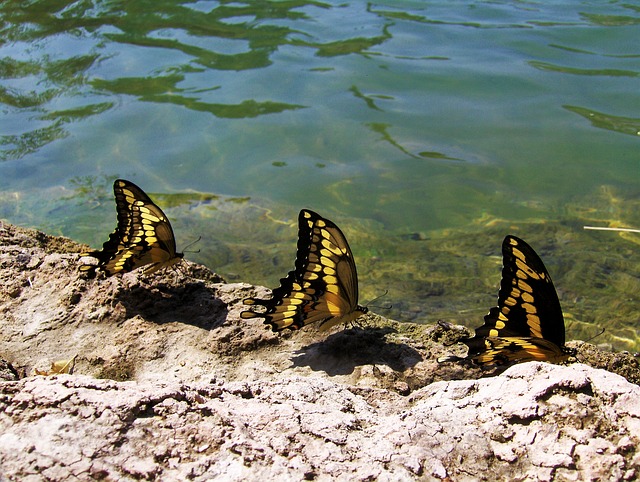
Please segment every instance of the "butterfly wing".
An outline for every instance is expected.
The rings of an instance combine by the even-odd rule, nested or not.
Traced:
[[[82,265],[80,270],[95,274],[96,269],[102,270],[109,276],[121,272],[128,272],[145,265],[144,273],[149,274],[178,262],[183,257],[183,253],[177,253],[174,234],[168,219],[161,209],[148,197],[144,191],[130,181],[119,179],[114,182],[114,191],[118,216],[118,224],[114,232],[109,236],[109,240],[105,242],[101,251],[93,251],[84,255],[92,256],[98,259],[98,265]]]
[[[474,361],[479,364],[485,364],[500,365],[518,363],[530,361],[546,361],[552,363],[562,363],[575,353],[568,349],[561,347],[550,341],[540,338],[524,337],[520,338],[514,337],[488,337],[484,339],[485,346],[485,350],[472,357]]]
[[[491,336],[500,336],[533,337],[546,339],[561,347],[565,342],[565,331],[563,314],[556,290],[549,274],[537,253],[523,240],[511,235],[505,237],[502,247],[503,259],[502,277],[497,307],[492,308],[485,318],[485,324],[476,331],[476,335]]]
[[[356,267],[351,250],[343,233],[334,223],[309,210],[301,210],[298,219],[299,228],[295,268],[280,280],[281,285],[273,291],[271,299],[267,300],[248,298],[244,300],[244,305],[260,305],[265,307],[264,313],[251,310],[243,311],[240,316],[245,319],[260,317],[275,331],[280,331],[286,328],[299,329],[308,324],[318,322],[320,329],[327,329],[341,322],[348,322],[365,313],[367,309],[358,305],[358,284]]]
[[[565,339],[564,319],[557,293],[550,276],[541,259],[527,243],[517,237],[509,235],[505,237],[502,247],[503,259],[502,277],[498,299],[498,306],[491,309],[485,317],[485,323],[475,330],[475,336],[463,342],[469,346],[469,357],[481,364],[499,364],[532,360],[544,360],[558,363],[567,359],[572,351],[564,347]]]
[[[95,275],[95,269],[107,263],[115,257],[116,253],[126,248],[130,243],[133,225],[130,206],[125,197],[121,193],[122,189],[118,184],[125,183],[129,181],[117,180],[114,183],[114,191],[116,203],[117,217],[117,225],[114,231],[109,235],[109,239],[103,243],[102,249],[84,253],[80,256],[90,256],[98,259],[98,265],[82,265],[81,270]]]

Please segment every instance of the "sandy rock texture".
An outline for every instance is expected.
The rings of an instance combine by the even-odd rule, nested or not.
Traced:
[[[214,378],[199,382],[120,382],[70,375],[26,379],[4,383],[1,402],[0,459],[5,476],[12,480],[212,480],[429,480],[636,480],[640,459],[637,449],[640,426],[640,388],[609,372],[580,365],[559,368],[538,362],[515,366],[499,376],[480,380],[436,382],[405,397],[388,391],[342,384],[331,380],[292,375],[286,380],[226,381]]]
[[[454,344],[466,331],[460,327],[398,323],[371,313],[361,327],[320,334],[311,328],[277,335],[266,330],[258,320],[240,320],[243,297],[269,294],[267,289],[242,283],[229,284],[203,266],[183,262],[179,270],[142,278],[135,273],[109,278],[85,279],[77,270],[83,248],[71,241],[1,223],[0,228],[0,327],[0,386],[0,480],[600,480],[635,480],[640,469],[640,380],[637,360],[632,355],[605,353],[588,344],[576,343],[580,359],[589,363],[563,367],[531,362],[503,370],[482,370],[459,363],[437,364],[437,357],[462,349]],[[53,362],[74,359],[72,375],[33,376],[34,371],[47,372]]]

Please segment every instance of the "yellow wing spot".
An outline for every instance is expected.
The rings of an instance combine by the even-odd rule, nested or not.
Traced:
[[[143,220],[143,222],[145,221],[149,221],[154,223],[158,223],[162,220],[161,219],[154,215],[149,213],[143,213],[141,216]]]
[[[339,307],[336,305],[330,302],[327,302],[327,307],[329,312],[334,316],[340,316],[342,313]]]
[[[323,266],[327,266],[331,268],[335,268],[336,266],[335,262],[331,259],[323,256],[323,257],[320,258],[319,263],[323,265]]]
[[[529,284],[522,280],[518,280],[517,285],[521,290],[531,293],[533,291],[531,286]]]
[[[324,248],[320,250],[320,254],[323,256],[327,257],[332,258],[341,254],[342,253],[338,250],[324,249]]]
[[[529,293],[523,293],[522,296],[523,301],[527,303],[533,303],[534,301],[534,297]]]
[[[324,279],[327,285],[334,285],[338,283],[338,281],[336,277],[332,276],[325,276]]]
[[[331,250],[335,250],[339,248],[329,239],[322,239],[320,243],[323,247]]]
[[[535,306],[529,303],[522,303],[521,307],[528,313],[526,314],[533,314],[537,313],[537,310]]]
[[[333,316],[338,316],[342,315],[342,311],[339,297],[337,295],[327,294],[326,299],[326,304],[329,311]]]
[[[534,271],[523,261],[517,259],[516,265],[519,270],[515,275],[519,278],[524,278],[529,277],[535,279],[540,279],[540,275]]]
[[[543,338],[541,330],[540,318],[536,315],[532,314],[527,314],[527,323],[530,328],[532,337]]]

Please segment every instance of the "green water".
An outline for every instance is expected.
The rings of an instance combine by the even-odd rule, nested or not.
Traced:
[[[606,326],[602,340],[616,349],[640,350],[640,260],[638,253],[639,236],[583,231],[583,224],[640,226],[640,43],[640,5],[636,2],[559,1],[468,1],[308,2],[302,1],[198,2],[134,1],[12,1],[0,3],[0,219],[64,235],[99,247],[116,224],[110,184],[116,176],[132,180],[151,193],[171,217],[180,248],[202,235],[198,253],[187,254],[232,280],[274,285],[294,264],[296,214],[301,207],[311,208],[338,223],[348,236],[358,262],[362,302],[390,290],[381,303],[394,306],[383,314],[402,320],[430,323],[442,317],[475,326],[495,301],[500,268],[499,249],[504,234],[515,233],[537,248],[554,278],[568,319],[568,338],[586,338]]]

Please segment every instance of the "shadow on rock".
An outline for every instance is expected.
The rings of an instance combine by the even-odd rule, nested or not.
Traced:
[[[215,293],[202,282],[191,282],[180,285],[155,284],[151,286],[138,285],[122,291],[116,296],[116,300],[122,303],[126,309],[128,318],[139,315],[144,319],[159,324],[178,322],[188,324],[209,330],[218,327],[223,324],[226,319],[228,311],[225,303],[219,299],[215,297]]]
[[[405,344],[386,342],[386,335],[397,332],[391,328],[385,327],[383,328],[360,328],[348,329],[331,335],[321,342],[311,344],[297,351],[295,356],[292,360],[295,367],[307,366],[316,371],[323,371],[331,376],[352,374],[356,366],[371,365],[388,365],[393,371],[401,372],[416,365],[423,358],[418,351]]]

